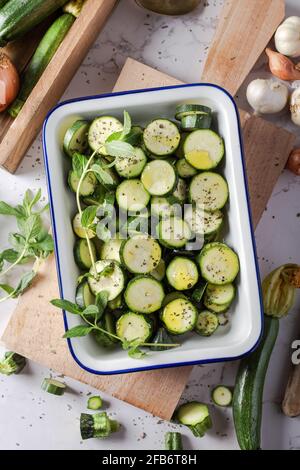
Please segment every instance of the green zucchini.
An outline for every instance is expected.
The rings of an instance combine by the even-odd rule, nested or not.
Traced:
[[[151,276],[147,275],[139,275],[131,279],[127,285],[124,295],[125,301],[130,310],[135,312],[146,313],[146,314],[155,312],[161,308],[164,297],[164,292],[163,287],[161,283]]]
[[[91,196],[94,192],[97,184],[97,180],[94,173],[90,172],[84,176],[80,188],[79,195],[85,197]],[[77,175],[75,171],[70,170],[68,177],[68,184],[71,190],[75,193],[77,192],[78,187],[80,179]]]
[[[165,450],[183,450],[182,442],[182,438],[180,433],[178,432],[167,432],[165,435]]]
[[[174,343],[173,340],[166,330],[165,328],[161,327],[161,329],[160,327],[153,338],[152,337],[151,343],[154,345],[150,347],[151,350],[156,351],[163,351],[168,349],[172,349],[172,346],[167,347],[165,346],[159,346],[155,344],[170,344]]]
[[[153,329],[153,323],[150,318],[145,315],[138,314],[130,311],[124,314],[117,320],[116,327],[116,333],[119,338],[128,342],[135,341],[139,342],[141,344],[148,341],[152,335]]]
[[[179,176],[179,177],[184,178],[189,178],[196,175],[197,174],[197,170],[187,162],[185,158],[180,158],[176,163],[176,169]]]
[[[213,242],[205,245],[200,254],[199,259],[199,264],[202,277],[211,284],[220,285],[231,283],[237,275],[239,271],[239,260],[238,256],[230,247],[223,243],[217,242]],[[230,294],[230,302],[232,299],[232,291],[235,291],[230,287],[231,296]]]
[[[196,263],[192,260],[186,257],[182,257],[176,256],[169,264],[167,268],[166,273],[167,279],[170,285],[175,289],[179,291],[190,289],[198,282],[199,275]]]
[[[65,13],[54,21],[54,22],[47,31],[38,46],[21,79],[21,88],[17,97],[10,107],[8,111],[11,116],[15,118],[21,110],[30,94],[57,50],[76,19],[72,14]],[[45,3],[52,3],[51,2],[43,2]]]
[[[181,122],[181,126],[183,131],[193,131],[199,129],[208,129],[211,127],[212,119],[212,115],[210,114],[195,114],[193,115],[187,115],[182,117]]]
[[[187,161],[198,170],[208,170],[216,167],[220,162],[223,157],[225,152],[223,139],[213,131],[208,129],[198,129],[189,134],[184,143],[184,155]]]
[[[176,124],[169,120],[161,118],[162,119],[156,119],[149,123],[146,127],[143,134],[143,138],[144,144],[147,150],[151,153],[157,156],[163,156],[171,154],[176,150],[179,145],[180,139],[180,133],[178,129]]]
[[[17,374],[21,372],[25,366],[26,365],[26,361],[25,357],[22,356],[17,353],[11,351],[7,351],[4,356],[4,357],[0,362],[0,374],[7,375]]]
[[[279,329],[279,319],[266,316],[264,318],[264,332],[263,337],[257,349],[241,361],[238,371],[236,381],[233,397],[233,416],[237,438],[239,445],[242,450],[256,450],[260,449],[262,406],[263,391],[266,374],[272,351],[275,344]]]
[[[95,301],[95,297],[90,290],[88,282],[85,280],[83,281],[77,285],[75,299],[76,303],[80,308],[84,309],[90,305],[94,305]]]
[[[4,5],[0,11],[0,47],[5,45],[9,42],[14,40],[22,36],[27,32],[34,28],[38,24],[42,22],[45,18],[51,15],[54,11],[63,6],[66,2],[66,0],[11,0]]]
[[[210,115],[212,112],[211,108],[208,107],[203,105],[195,104],[186,104],[176,105],[175,116],[176,120],[180,120],[184,117],[188,115]]]
[[[77,239],[74,248],[74,258],[77,265],[80,269],[84,270],[88,270],[90,269],[92,265],[92,261],[88,244],[86,239]],[[89,243],[94,259],[96,259],[96,249],[94,244],[91,240]]]
[[[98,410],[102,407],[103,403],[102,400],[100,396],[93,396],[88,399],[87,408],[96,411],[94,410]]]
[[[63,383],[59,381],[49,378],[45,378],[42,383],[41,388],[48,393],[60,396],[63,395],[66,389],[66,385]]]
[[[214,313],[206,310],[202,310],[199,314],[196,321],[195,330],[199,335],[204,336],[210,336],[215,332],[219,325],[218,316]]]
[[[212,400],[217,406],[226,407],[230,406],[232,402],[232,396],[233,396],[231,388],[222,385],[218,385],[213,389],[211,394]]]
[[[82,413],[80,417],[80,426],[81,436],[83,440],[91,438],[105,438],[110,436],[114,432],[118,431],[120,426],[118,422],[109,418],[106,412],[101,412],[93,415],[85,413]]]
[[[64,136],[63,144],[63,148],[65,152],[68,156],[72,157],[75,152],[82,153],[80,154],[85,154],[88,149],[88,145],[87,134],[89,126],[89,122],[84,120],[77,120],[68,128]]]
[[[176,415],[179,422],[181,424],[188,426],[190,430],[191,430],[195,437],[203,437],[208,429],[212,428],[212,423],[210,415],[209,410],[206,404],[201,403],[194,401],[181,405],[178,409]]]
[[[162,196],[171,192],[176,189],[177,178],[176,177],[176,173],[173,166],[168,161],[164,160],[153,160],[145,166],[141,175],[141,181],[145,189],[153,196]]]
[[[126,268],[129,271],[135,274],[147,274],[154,270],[158,265],[161,259],[161,248],[159,244],[155,239],[143,234],[139,234],[123,241],[120,252],[122,263]]]
[[[178,298],[168,303],[164,308],[161,315],[161,319],[166,329],[172,334],[176,335],[185,333],[189,331],[193,330],[196,323],[197,317],[197,311],[193,304],[189,300],[182,298]]]

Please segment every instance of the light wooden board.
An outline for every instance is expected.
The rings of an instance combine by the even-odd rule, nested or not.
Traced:
[[[35,361],[48,366],[59,372],[91,385],[114,396],[163,418],[170,419],[186,384],[191,368],[185,367],[107,377],[100,377],[85,372],[78,367],[70,355],[65,341],[61,337],[63,333],[63,324],[61,314],[49,304],[49,300],[58,296],[58,292],[55,265],[53,259],[46,262],[42,276],[30,290],[22,296],[17,309],[9,323],[2,339],[8,348],[16,351]],[[289,132],[243,112],[242,117],[247,158],[247,165],[254,222],[257,223],[278,177],[284,166],[295,139]],[[115,90],[124,90],[178,84],[178,80],[172,78],[134,60],[128,59],[115,86]]]
[[[73,25],[48,66],[16,119],[5,118],[5,133],[0,136],[0,165],[11,173],[15,172],[30,145],[38,133],[48,112],[57,102],[65,90],[83,59],[98,35],[107,18],[115,5],[117,0],[88,0],[79,16]],[[19,46],[25,51],[24,42]],[[28,55],[28,51],[23,54]],[[16,54],[16,48],[13,53]]]
[[[202,76],[202,81],[214,83],[222,86],[234,95],[242,84],[244,80],[251,70],[260,55],[270,40],[279,24],[283,21],[285,14],[285,0],[227,0],[220,16],[220,20],[217,31],[214,37]]]

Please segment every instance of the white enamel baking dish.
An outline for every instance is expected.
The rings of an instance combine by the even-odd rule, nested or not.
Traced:
[[[110,374],[130,372],[151,369],[237,359],[251,351],[257,344],[262,331],[262,311],[259,274],[256,260],[255,245],[249,210],[249,201],[245,176],[245,168],[237,109],[232,98],[225,90],[211,84],[191,84],[144,90],[140,90],[75,99],[58,104],[49,114],[45,121],[43,131],[43,144],[54,237],[59,284],[61,297],[73,301],[76,283],[79,272],[73,257],[74,236],[71,224],[71,220],[76,211],[74,195],[69,191],[66,182],[70,163],[62,150],[62,137],[68,126],[78,118],[91,119],[102,114],[111,114],[122,118],[124,108],[128,111],[136,123],[145,123],[156,117],[165,117],[173,119],[175,107],[178,103],[198,102],[209,106],[213,109],[219,132],[225,140],[226,154],[223,172],[229,184],[230,200],[226,208],[228,224],[225,236],[226,242],[237,251],[240,261],[240,272],[237,282],[237,296],[230,310],[230,322],[225,326],[219,328],[215,334],[210,337],[201,337],[196,334],[190,335],[183,342],[182,347],[161,352],[151,352],[144,358],[140,360],[129,358],[126,352],[120,349],[113,351],[99,348],[92,337],[76,338],[68,340],[70,351],[76,362],[84,369],[95,374]],[[63,312],[66,330],[81,321],[77,316]]]

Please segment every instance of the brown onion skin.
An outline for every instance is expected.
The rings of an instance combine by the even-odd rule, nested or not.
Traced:
[[[20,86],[20,82],[19,75],[15,67],[8,57],[4,53],[0,52],[0,81],[4,82],[5,86],[5,103],[0,103],[0,112],[4,111],[14,100],[17,96],[19,91]]]
[[[295,174],[299,176],[300,176],[300,148],[298,149],[294,149],[291,153],[288,159],[288,161],[286,167],[288,169]]]

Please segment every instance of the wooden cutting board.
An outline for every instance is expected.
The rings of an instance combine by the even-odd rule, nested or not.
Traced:
[[[55,264],[53,258],[46,262],[40,277],[29,291],[23,295],[16,310],[5,331],[2,339],[8,348],[16,351],[33,360],[68,376],[83,382],[165,419],[170,419],[187,382],[192,367],[184,367],[115,376],[96,376],[83,371],[73,360],[68,350],[66,341],[62,339],[63,325],[61,313],[49,304],[50,299],[58,297],[58,291]],[[254,224],[257,225],[275,184],[285,164],[294,142],[294,136],[288,132],[260,119],[241,111],[248,175]],[[131,59],[128,59],[113,90],[124,90],[178,84],[177,80]]]

